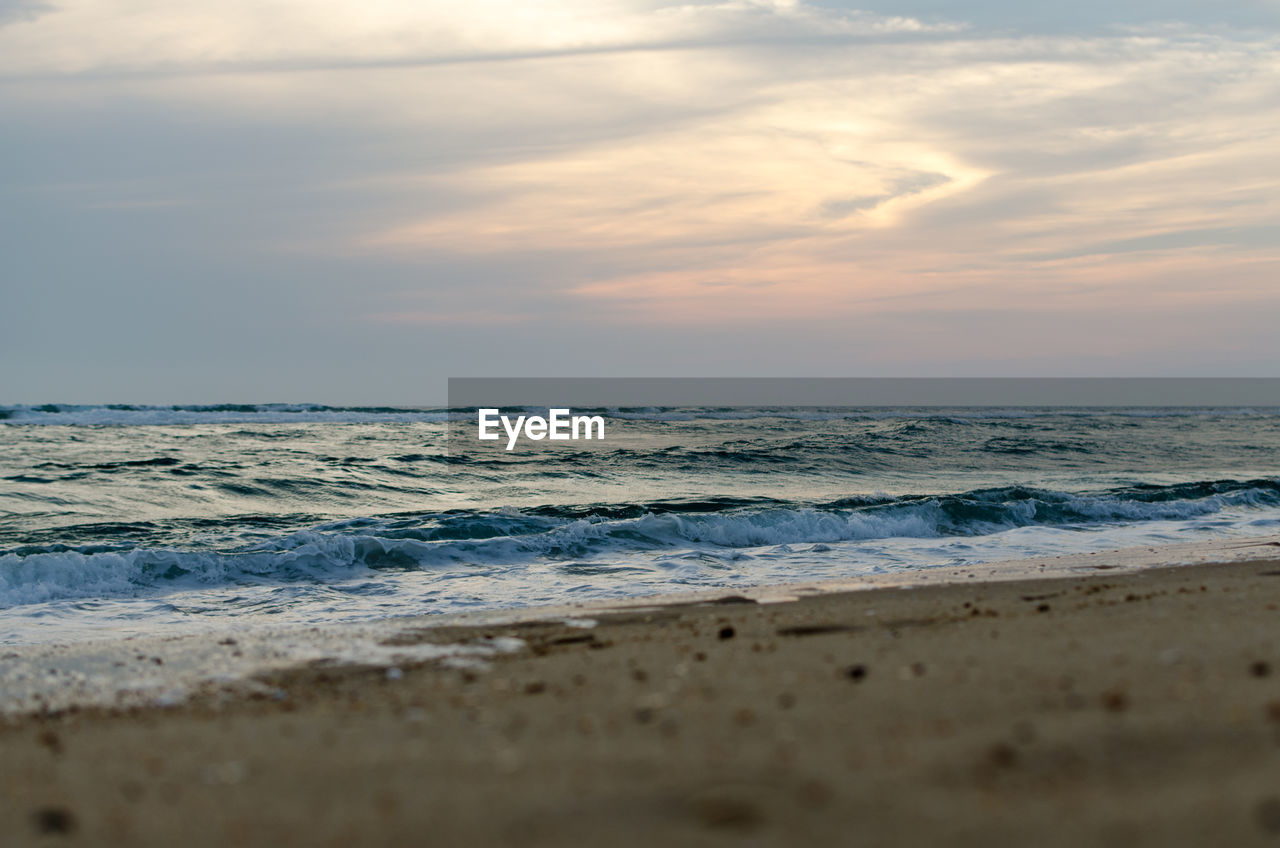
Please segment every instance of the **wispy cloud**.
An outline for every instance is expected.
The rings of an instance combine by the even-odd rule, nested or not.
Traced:
[[[220,313],[228,323],[297,334],[290,346],[260,340],[261,350],[295,351],[339,327],[379,351],[417,345],[445,356],[463,334],[491,325],[531,350],[544,330],[600,333],[619,357],[648,355],[647,338],[709,364],[709,345],[741,345],[721,361],[748,369],[782,350],[841,350],[876,364],[875,339],[891,345],[914,326],[931,339],[917,354],[989,369],[997,313],[1035,325],[1043,346],[1070,358],[1074,332],[1140,322],[1158,302],[1168,326],[1195,327],[1214,314],[1195,361],[1230,361],[1244,336],[1254,363],[1270,357],[1254,316],[1279,307],[1280,215],[1280,32],[1261,4],[1234,4],[1200,12],[1189,3],[1092,4],[1058,11],[993,0],[965,4],[868,2],[858,9],[804,2],[611,2],[475,3],[132,0],[71,0],[52,8],[9,1],[1,5],[0,100],[7,126],[0,138],[0,247],[22,270],[19,301],[49,320],[0,327],[0,342],[17,350],[28,327],[57,325],[59,303],[97,303],[71,336],[105,344],[99,324],[134,327],[120,338],[142,339],[156,324]],[[1158,363],[1172,331],[1130,329],[1140,335],[1106,349]],[[1075,316],[1059,325],[1030,318],[1040,312]],[[749,344],[734,334],[746,326],[770,345]],[[1226,331],[1231,316],[1253,328],[1243,336]],[[290,320],[266,320],[264,301]],[[158,320],[137,329],[147,308]]]
[[[1280,178],[1265,164],[1280,138],[1275,41],[1204,37],[1110,36],[1092,40],[967,39],[780,61],[749,54],[752,69],[737,76],[722,61],[651,60],[657,76],[678,77],[723,106],[669,127],[634,124],[623,137],[495,165],[458,163],[448,172],[423,177],[423,187],[471,195],[475,203],[381,229],[357,240],[361,249],[428,255],[441,252],[489,254],[536,249],[611,256],[613,269],[559,286],[560,291],[597,301],[609,297],[652,320],[738,321],[747,313],[775,316],[876,308],[883,290],[926,296],[963,282],[972,297],[1033,302],[1040,295],[1031,279],[1069,273],[1052,260],[1099,252],[1109,243],[1147,244],[1123,261],[1132,298],[1152,295],[1152,281],[1169,260],[1204,244],[1198,232],[1236,228],[1264,234],[1279,218],[1274,199]],[[1254,237],[1251,250],[1267,252],[1266,239]],[[802,79],[781,81],[784,65]]]
[[[514,5],[498,0],[479,0],[465,5],[374,0],[357,6],[336,0],[304,3],[231,1],[212,7],[205,4],[151,0],[85,0],[72,4],[6,44],[0,68],[9,78],[68,75],[96,78],[118,78],[425,67],[658,51],[707,49],[761,45],[837,45],[925,37],[957,31],[963,25],[857,11],[837,12],[801,3],[758,0],[677,5],[571,0]]]
[[[14,23],[31,21],[54,10],[54,5],[38,0],[0,0],[0,27]]]

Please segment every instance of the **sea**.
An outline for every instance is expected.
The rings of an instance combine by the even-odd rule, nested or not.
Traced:
[[[603,408],[605,439],[473,452],[456,448],[456,428],[474,427],[475,410],[285,404],[152,406],[48,404],[0,406],[0,646],[64,644],[115,636],[167,636],[215,630],[366,622],[391,618],[792,583],[1143,546],[1280,534],[1280,408],[879,407],[875,408]]]

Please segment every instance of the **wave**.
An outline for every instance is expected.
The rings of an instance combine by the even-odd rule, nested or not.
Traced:
[[[92,426],[142,426],[235,423],[435,423],[449,420],[449,411],[442,408],[424,408],[369,406],[332,406],[317,404],[272,404],[156,405],[109,404],[105,405],[53,404],[0,406],[0,421],[10,424]]]
[[[177,426],[226,423],[438,423],[453,420],[473,421],[474,411],[436,407],[352,406],[272,403],[262,404],[154,405],[109,404],[105,405],[58,404],[0,406],[0,422],[19,425],[120,426]],[[1073,417],[1087,418],[1246,417],[1280,417],[1280,408],[1230,407],[1145,408],[1097,407],[762,407],[620,407],[574,408],[575,413],[597,415],[623,421],[666,423],[705,421],[746,421],[768,419],[803,421],[852,420],[870,421],[917,420],[937,425],[970,423],[975,421]],[[510,407],[511,411],[546,415],[547,407]]]
[[[551,506],[524,510],[468,511],[336,521],[226,550],[181,550],[126,546],[28,545],[0,554],[0,609],[57,600],[144,595],[189,588],[270,583],[326,583],[386,570],[500,574],[503,569],[529,567],[541,562],[564,563],[621,559],[638,568],[654,556],[683,550],[725,563],[755,555],[755,549],[794,545],[826,545],[896,538],[975,537],[1028,527],[1080,530],[1145,522],[1194,520],[1230,509],[1280,509],[1280,478],[1191,482],[1166,486],[1142,484],[1090,493],[1074,493],[1017,486],[982,489],[962,493],[906,496],[857,496],[816,505],[761,499],[722,498],[629,505]]]

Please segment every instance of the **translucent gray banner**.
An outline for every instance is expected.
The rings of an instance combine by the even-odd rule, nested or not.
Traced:
[[[625,408],[650,407],[882,407],[891,406],[980,407],[1280,407],[1280,378],[607,378],[449,378],[448,405],[454,409],[517,407]]]

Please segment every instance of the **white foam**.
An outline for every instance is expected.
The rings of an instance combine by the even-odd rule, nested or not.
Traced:
[[[491,625],[533,620],[556,621],[575,627],[594,627],[609,610],[661,607],[665,604],[713,600],[724,595],[723,587],[554,607],[490,610],[444,616],[393,619],[361,624],[221,630],[183,636],[101,639],[65,644],[27,645],[0,652],[0,713],[17,714],[73,707],[174,706],[199,692],[254,693],[285,699],[290,693],[270,688],[257,676],[310,663],[370,665],[400,670],[407,664],[432,661],[478,668],[498,654],[520,651],[525,645],[520,639],[498,638],[459,644],[432,644],[418,639],[431,626],[476,624]],[[1234,562],[1278,557],[1280,535],[1273,535],[1023,559],[855,575],[839,579],[734,587],[734,593],[768,604],[815,594],[879,588],[1074,576],[1100,573],[1127,573],[1160,566]]]
[[[270,672],[315,663],[388,667],[431,661],[476,665],[496,655],[520,650],[525,645],[520,639],[498,638],[459,644],[416,643],[402,638],[410,629],[401,619],[373,623],[208,632],[184,636],[103,639],[66,644],[48,644],[9,649],[0,654],[0,713],[16,714],[81,707],[175,706],[198,692],[259,693],[282,699],[289,693],[271,688],[256,678]]]
[[[143,597],[159,592],[237,585],[328,582],[367,578],[397,570],[444,571],[460,567],[519,567],[569,559],[642,561],[675,552],[733,559],[735,552],[770,546],[909,540],[961,539],[980,546],[979,538],[1028,529],[1054,544],[1057,529],[1127,532],[1107,525],[1136,523],[1138,532],[1163,532],[1159,522],[1215,521],[1222,531],[1253,533],[1280,517],[1272,492],[1242,490],[1179,501],[1139,502],[1104,496],[1056,494],[1052,497],[975,503],[992,509],[992,520],[954,517],[938,499],[888,505],[882,509],[825,509],[802,507],[743,509],[717,513],[653,513],[622,519],[593,517],[574,519],[525,516],[515,509],[501,512],[502,519],[525,518],[495,535],[476,538],[414,539],[379,536],[377,526],[336,532],[302,530],[237,551],[180,551],[145,548],[122,552],[65,551],[0,555],[0,610],[63,600]],[[1070,510],[1066,516],[1040,517],[1041,509]]]

